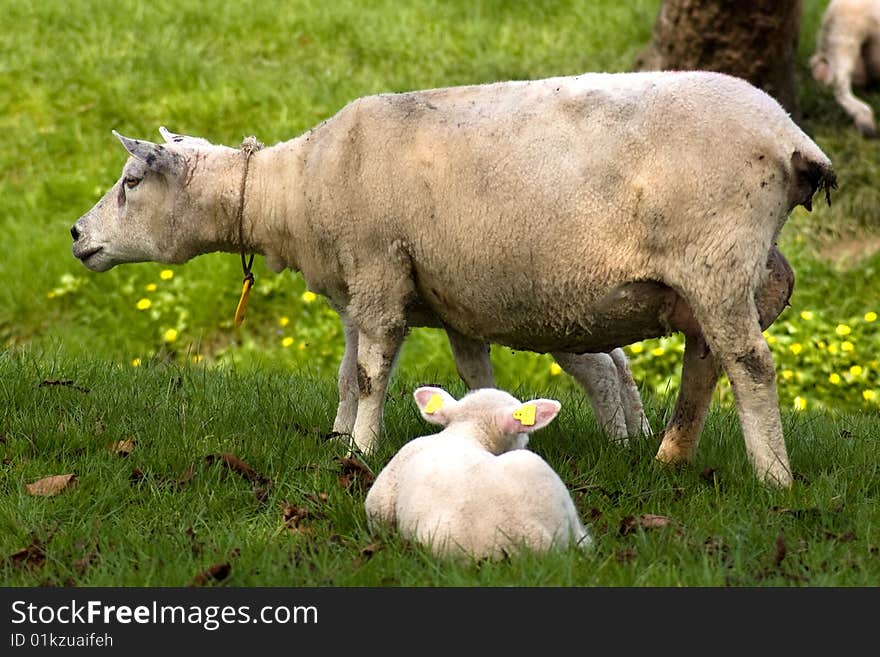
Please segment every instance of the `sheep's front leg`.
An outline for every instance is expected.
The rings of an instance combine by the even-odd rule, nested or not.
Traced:
[[[490,358],[490,345],[484,342],[465,337],[456,331],[447,327],[446,331],[458,374],[462,380],[471,390],[494,387],[494,379],[493,370]]]
[[[673,415],[663,433],[663,439],[656,457],[660,461],[671,464],[690,461],[697,447],[705,422],[712,395],[720,374],[720,368],[715,358],[707,351],[702,336],[687,335],[681,377],[681,385]]]
[[[597,353],[573,354],[553,351],[552,355],[562,369],[572,376],[585,391],[600,425],[612,438],[624,440],[628,437],[626,414],[621,403],[621,393],[617,367],[609,354]]]
[[[339,368],[338,379],[339,404],[332,431],[343,434],[352,434],[358,409],[358,399],[359,395],[357,371],[358,339],[358,333],[357,329],[346,315],[341,313],[340,317],[343,324],[345,343],[345,350]]]
[[[365,453],[371,453],[375,448],[381,427],[384,401],[390,376],[394,362],[403,340],[404,331],[373,335],[360,330],[357,335],[358,340],[356,373],[358,392],[357,414],[352,434],[355,445]]]

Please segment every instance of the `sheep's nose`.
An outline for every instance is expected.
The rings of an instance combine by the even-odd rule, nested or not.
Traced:
[[[73,225],[70,230],[71,235],[74,241],[78,240],[80,233],[76,226],[77,225]]]

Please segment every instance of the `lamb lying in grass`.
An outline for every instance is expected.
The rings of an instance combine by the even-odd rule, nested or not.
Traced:
[[[476,558],[497,558],[521,549],[542,552],[575,544],[586,548],[592,541],[580,521],[569,492],[557,474],[541,457],[524,448],[528,442],[528,433],[546,426],[559,412],[561,405],[556,400],[538,399],[524,403],[498,389],[481,389],[470,393],[458,401],[438,387],[421,387],[413,394],[425,420],[446,427],[437,434],[420,437],[407,443],[380,473],[366,497],[365,506],[370,524],[396,527],[403,536],[430,546],[436,556],[464,555]]]
[[[854,121],[856,126],[866,137],[877,137],[872,108],[853,94],[852,85],[865,86],[871,82],[880,81],[880,0],[831,0],[824,14],[817,40],[817,51],[809,60],[814,78],[821,83],[831,87],[838,103]]]

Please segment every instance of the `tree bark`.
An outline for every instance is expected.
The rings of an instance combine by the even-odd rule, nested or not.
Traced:
[[[652,41],[637,58],[635,65],[636,70],[712,70],[742,77],[774,97],[797,119],[798,103],[795,76],[795,65],[802,7],[801,0],[663,0],[654,27]]]

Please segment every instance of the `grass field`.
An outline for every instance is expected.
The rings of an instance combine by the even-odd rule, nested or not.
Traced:
[[[372,93],[628,68],[649,37],[659,0],[515,3],[502,1],[185,3],[87,0],[81,2],[1,0],[0,46],[9,56],[0,65],[0,224],[2,236],[0,303],[0,583],[10,585],[186,585],[214,565],[230,585],[877,585],[880,568],[877,497],[880,452],[880,336],[869,314],[880,312],[880,190],[880,142],[861,139],[826,90],[813,83],[806,68],[824,2],[805,0],[799,59],[802,126],[833,159],[840,182],[832,208],[796,209],[782,233],[782,248],[798,275],[792,306],[770,331],[780,376],[787,440],[798,479],[788,493],[761,489],[748,469],[737,419],[728,406],[714,407],[695,466],[679,472],[654,464],[655,438],[625,449],[607,444],[595,428],[589,406],[567,377],[552,374],[550,357],[494,349],[499,385],[519,395],[555,396],[565,403],[561,418],[531,441],[568,483],[597,541],[596,550],[474,566],[435,561],[414,545],[367,533],[362,510],[364,477],[344,471],[342,446],[324,440],[336,408],[335,371],[343,342],[336,317],[294,274],[271,275],[257,260],[257,286],[244,327],[231,327],[242,274],[236,255],[209,254],[177,268],[138,263],[99,275],[86,271],[70,254],[69,226],[116,180],[126,155],[109,131],[158,140],[158,125],[235,146],[250,133],[271,144],[301,133],[357,97]],[[418,382],[434,381],[461,393],[442,334],[419,329],[408,339],[388,406],[386,446],[367,464],[376,471],[406,439],[428,432],[408,394]],[[678,360],[675,341],[630,352],[655,430],[662,426],[672,402],[656,392],[676,388]],[[54,497],[31,497],[25,487],[46,475],[75,473],[76,483]],[[670,519],[659,529],[633,528],[645,513]],[[107,448],[127,439],[136,443],[126,458]],[[254,470],[218,458],[233,453]],[[859,94],[880,108],[880,92]],[[795,399],[804,399],[804,412],[791,411]]]
[[[199,367],[149,367],[134,369],[91,359],[39,359],[31,353],[0,355],[0,402],[7,411],[2,438],[5,455],[0,476],[0,581],[8,585],[126,585],[185,586],[203,580],[230,585],[337,586],[436,585],[698,585],[713,586],[812,585],[875,585],[880,579],[878,420],[805,414],[787,416],[786,427],[796,482],[791,491],[770,491],[758,484],[748,467],[735,415],[719,409],[712,415],[696,464],[682,471],[666,470],[653,461],[658,441],[648,438],[628,449],[610,444],[597,432],[581,396],[562,394],[563,411],[558,420],[532,437],[532,445],[564,477],[596,542],[594,549],[476,564],[434,560],[422,549],[393,536],[368,533],[362,506],[369,475],[342,463],[346,449],[325,437],[332,415],[333,382],[292,377],[278,371],[242,374]],[[366,464],[376,471],[408,438],[432,431],[419,417],[410,394],[414,381],[400,381],[393,387],[387,407],[388,442]],[[25,487],[46,475],[76,474],[68,489],[52,497],[30,496]],[[648,400],[649,419],[659,427],[668,406]],[[660,528],[641,527],[649,515],[665,517]],[[231,453],[250,467],[220,457]],[[522,397],[547,391],[517,390]]]

